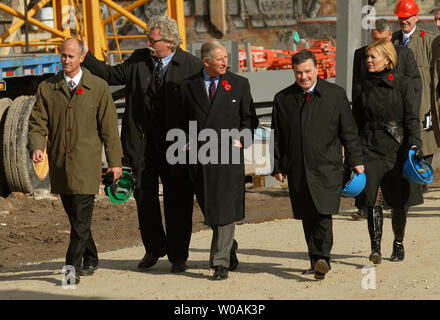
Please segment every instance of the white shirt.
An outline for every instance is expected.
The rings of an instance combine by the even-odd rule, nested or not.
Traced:
[[[403,35],[402,43],[404,41],[407,36],[409,38],[416,30],[416,26],[411,32],[407,33],[407,34],[402,31]]]
[[[75,87],[80,83],[82,76],[83,73],[81,67],[79,71],[73,78],[68,77],[64,72],[64,78],[66,82],[67,86],[69,82],[71,80],[73,80]]]

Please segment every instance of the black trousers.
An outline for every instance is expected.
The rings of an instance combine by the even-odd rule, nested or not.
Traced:
[[[170,263],[181,262],[185,262],[188,257],[188,252],[192,229],[192,220],[194,197],[193,187],[188,175],[178,176],[173,176],[156,164],[148,163],[136,174],[137,183],[134,193],[137,205],[140,230],[142,240],[147,252],[149,252],[156,256],[163,256],[167,253]],[[163,224],[159,196],[159,176],[161,180],[163,188],[163,195],[165,230]]]
[[[310,219],[303,219],[302,221],[305,238],[307,243],[308,251],[312,269],[318,259],[325,259],[330,266],[330,254],[333,244],[332,217],[331,215],[323,215],[319,214],[316,218]]]
[[[98,263],[98,258],[97,249],[92,236],[91,230],[91,226],[94,203],[94,195],[85,195],[81,194],[75,195],[69,195],[61,194],[61,200],[64,208],[68,216],[71,226],[70,241],[66,256],[66,265],[70,265],[74,266],[76,270],[80,270],[82,261],[86,265],[92,265],[96,266]]]

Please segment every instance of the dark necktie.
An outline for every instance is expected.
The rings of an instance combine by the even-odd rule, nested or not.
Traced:
[[[212,104],[216,91],[216,86],[215,82],[216,78],[215,77],[211,77],[210,80],[211,80],[209,88],[209,98]]]
[[[155,78],[154,82],[155,88],[156,90],[160,87],[162,79],[163,66],[162,59],[159,59],[156,67]]]

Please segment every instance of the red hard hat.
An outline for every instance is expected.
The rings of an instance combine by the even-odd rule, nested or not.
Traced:
[[[419,13],[419,9],[417,4],[415,0],[399,0],[396,5],[396,9],[395,10],[394,15],[398,17],[405,18],[413,16],[418,14]]]

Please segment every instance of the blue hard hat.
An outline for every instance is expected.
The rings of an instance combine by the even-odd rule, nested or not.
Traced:
[[[363,190],[365,188],[366,182],[366,176],[364,172],[360,173],[355,173],[351,179],[346,183],[342,191],[342,196],[347,197],[355,197],[359,195]]]
[[[431,166],[424,160],[419,161],[414,158],[415,152],[414,150],[409,150],[408,155],[408,159],[404,162],[403,169],[403,173],[404,177],[408,179],[408,180],[417,184],[425,185],[432,182],[433,178],[433,171]]]

